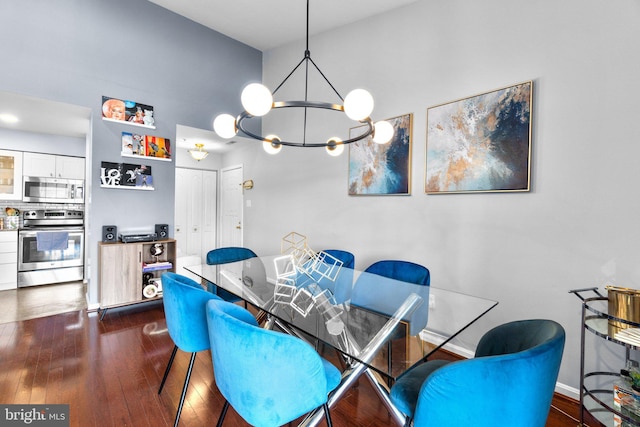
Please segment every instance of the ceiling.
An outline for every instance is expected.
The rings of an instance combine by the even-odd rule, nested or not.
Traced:
[[[306,29],[306,2],[299,0],[188,0],[148,0],[151,2],[262,51],[274,48],[304,38]],[[5,123],[0,120],[0,127],[24,131],[78,137],[84,137],[90,129],[91,109],[0,91],[0,114],[10,113],[19,117],[20,121],[16,123]],[[310,3],[310,35],[318,34],[418,1],[413,0],[317,0]],[[176,133],[176,146],[184,148],[194,148],[196,142],[203,143],[207,151],[224,152],[240,145],[251,143],[241,137],[230,141],[220,140],[213,131],[178,125]]]
[[[304,39],[306,32],[306,3],[302,0],[172,0],[148,0],[151,2],[262,51],[278,47],[296,40]],[[311,35],[324,32],[416,2],[418,0],[316,0],[309,3],[309,31]]]
[[[11,114],[19,120],[14,123],[7,123],[0,119],[0,127],[14,130],[49,134],[84,138],[90,130],[91,109],[84,107],[41,99],[13,93],[0,91],[0,115]]]

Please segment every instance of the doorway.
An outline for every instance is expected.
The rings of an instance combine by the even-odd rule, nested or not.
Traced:
[[[235,246],[239,247],[243,246],[243,166],[239,165],[222,169],[221,174],[221,197],[220,202],[221,206],[220,227],[220,236],[219,247]]]
[[[184,168],[176,168],[175,224],[174,235],[177,242],[177,251],[178,257],[198,257],[203,264],[205,258],[208,251],[216,247],[217,194],[217,171],[203,170]]]

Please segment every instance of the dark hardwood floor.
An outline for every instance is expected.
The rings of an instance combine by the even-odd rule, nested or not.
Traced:
[[[97,313],[88,313],[84,310],[35,319],[0,324],[0,404],[51,404],[62,403],[70,405],[70,425],[82,427],[93,426],[172,426],[189,359],[188,355],[179,351],[162,394],[158,395],[157,390],[173,345],[167,332],[161,303],[151,303],[127,308],[110,310],[103,321],[99,322]],[[202,426],[215,424],[224,401],[215,386],[209,351],[198,354],[181,419],[180,426]],[[364,376],[331,411],[334,426],[384,427],[394,425],[386,409],[378,400],[367,380]],[[575,401],[561,397],[555,400],[546,427],[576,427],[578,407]],[[231,408],[223,425],[230,427],[247,425]]]

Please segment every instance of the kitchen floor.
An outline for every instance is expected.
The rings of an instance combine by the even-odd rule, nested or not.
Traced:
[[[85,286],[82,281],[58,284],[37,286],[0,291],[0,323],[4,323],[25,320],[85,309],[87,308]]]

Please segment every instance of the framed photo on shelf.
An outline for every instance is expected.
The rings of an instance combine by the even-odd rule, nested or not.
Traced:
[[[349,144],[349,162],[348,195],[410,195],[412,136],[412,131],[413,113],[402,115],[387,120],[394,127],[394,135],[391,141],[385,144],[376,144],[370,136],[362,140]],[[352,138],[366,131],[366,125],[350,129],[349,137]]]
[[[154,110],[153,106],[142,104],[132,101],[102,96],[102,116],[103,120],[118,122],[155,129],[155,123]]]
[[[529,81],[500,89],[428,108],[427,115],[425,193],[430,194],[486,192],[515,192],[530,191],[531,118],[533,82]]]

